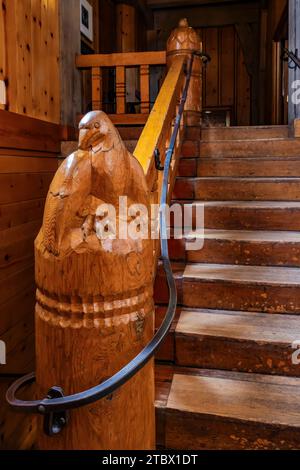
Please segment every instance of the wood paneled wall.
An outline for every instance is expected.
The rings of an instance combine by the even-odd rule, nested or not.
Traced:
[[[265,91],[266,95],[265,104],[265,120],[267,124],[287,124],[287,116],[285,121],[284,110],[282,104],[282,91],[283,87],[282,78],[282,68],[280,43],[274,41],[276,31],[283,18],[284,11],[287,6],[287,0],[270,0],[266,12],[267,17],[266,26],[266,43],[265,52],[266,56],[265,77]]]
[[[0,449],[27,448],[31,446],[33,440],[34,420],[30,417],[16,414],[9,410],[3,398],[8,385],[17,375],[27,373],[34,370],[34,313],[35,293],[33,243],[41,225],[45,198],[50,184],[58,165],[57,156],[60,151],[60,126],[6,111],[0,111],[0,339],[6,343],[6,365],[0,365]]]
[[[200,28],[197,29],[203,43],[203,50],[209,53],[212,60],[204,70],[203,79],[203,107],[230,107],[232,110],[232,124],[241,125],[249,125],[251,120],[251,80],[246,67],[244,59],[244,55],[237,32],[233,25],[216,27]]]
[[[59,68],[59,0],[2,0],[0,10],[0,78],[5,80],[7,91],[7,107],[9,111],[37,118],[56,123],[60,122],[60,91]]]

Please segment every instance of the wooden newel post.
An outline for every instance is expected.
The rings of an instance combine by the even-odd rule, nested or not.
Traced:
[[[188,55],[193,51],[202,51],[202,43],[198,35],[194,29],[188,25],[188,20],[185,18],[180,20],[177,28],[172,31],[167,43],[167,67],[169,68],[174,57],[181,55]],[[185,109],[188,125],[199,125],[201,120],[202,102],[202,60],[200,56],[195,56],[194,61],[191,80],[188,93]]]
[[[154,334],[152,282],[153,253],[151,240],[126,236],[126,222],[134,224],[139,232],[139,213],[135,216],[122,208],[119,197],[126,196],[128,208],[133,204],[142,204],[149,209],[149,194],[143,171],[139,163],[126,149],[118,133],[105,113],[97,111],[87,114],[80,123],[79,150],[69,156],[59,168],[50,187],[45,208],[43,224],[35,243],[36,281],[37,286],[36,315],[37,393],[39,397],[46,396],[49,388],[55,385],[62,387],[65,395],[82,391],[98,384],[111,376],[130,361],[147,344]],[[153,360],[133,378],[110,396],[90,405],[71,411],[69,424],[55,437],[49,437],[43,433],[41,418],[38,435],[38,447],[44,449],[153,449],[155,445],[154,392]]]

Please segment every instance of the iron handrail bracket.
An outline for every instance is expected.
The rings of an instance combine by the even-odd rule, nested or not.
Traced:
[[[67,421],[66,417],[63,413],[68,410],[84,406],[92,403],[111,394],[136,374],[150,360],[165,338],[169,330],[174,319],[177,302],[177,292],[168,252],[167,230],[165,212],[168,195],[168,186],[171,163],[177,136],[180,126],[188,91],[192,71],[194,54],[200,54],[196,51],[190,57],[186,74],[186,79],[168,149],[166,151],[163,173],[163,181],[161,198],[160,203],[163,210],[160,211],[160,227],[161,235],[160,239],[161,249],[161,258],[166,275],[169,292],[169,299],[167,311],[163,322],[152,339],[140,353],[125,366],[110,378],[100,384],[85,391],[67,396],[63,396],[63,391],[57,387],[52,387],[49,392],[46,398],[32,401],[25,401],[16,398],[17,391],[24,386],[35,381],[35,374],[31,373],[17,380],[11,385],[6,394],[6,398],[9,404],[15,409],[26,412],[43,414],[51,424],[45,432],[50,435],[57,434]],[[51,419],[49,419],[49,414],[52,414]],[[56,390],[59,389],[60,395]]]
[[[283,53],[281,57],[283,61],[289,62],[288,63],[288,67],[291,69],[296,69],[297,67],[300,68],[300,59],[298,56],[298,49],[295,50],[295,53],[286,48],[283,48]],[[294,65],[290,65],[292,61]]]

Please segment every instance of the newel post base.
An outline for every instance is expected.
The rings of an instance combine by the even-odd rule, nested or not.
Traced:
[[[167,67],[170,67],[175,57],[184,55],[189,56],[194,51],[202,51],[202,43],[197,33],[193,28],[189,26],[186,18],[179,20],[178,27],[172,31],[167,42]],[[194,60],[191,79],[185,108],[185,120],[187,126],[197,126],[201,124],[202,104],[202,60],[200,56],[195,55]]]

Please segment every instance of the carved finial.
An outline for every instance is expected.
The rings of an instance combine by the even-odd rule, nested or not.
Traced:
[[[181,27],[189,27],[188,21],[187,18],[183,18],[179,20],[178,26]]]

